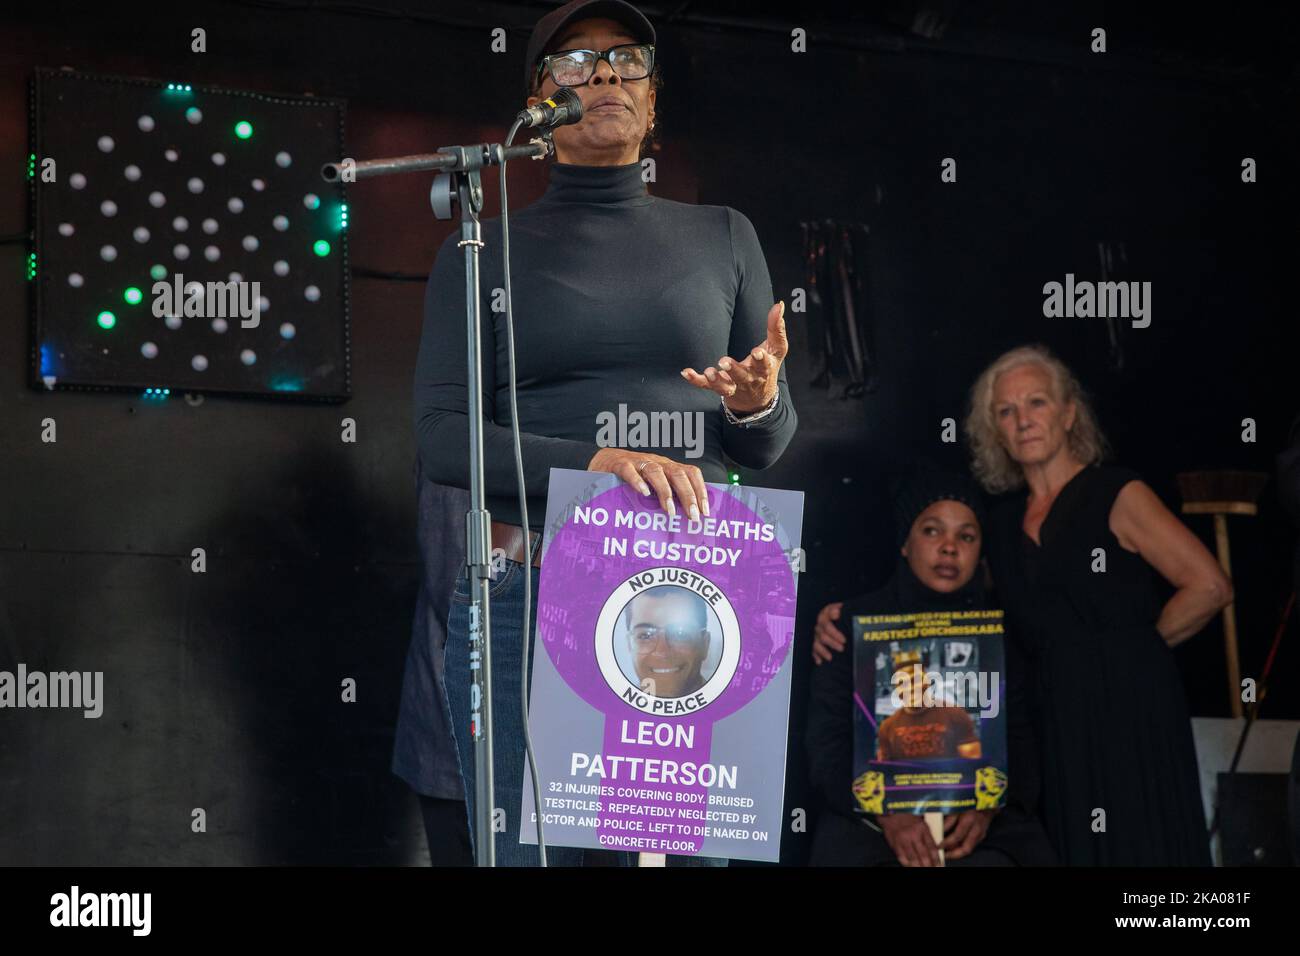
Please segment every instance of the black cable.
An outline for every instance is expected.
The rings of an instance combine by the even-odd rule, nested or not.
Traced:
[[[534,797],[536,830],[541,866],[548,866],[543,831],[543,812],[540,787],[529,727],[529,649],[532,636],[530,628],[532,551],[530,535],[517,403],[516,367],[510,270],[506,159],[503,151],[499,177],[501,214],[504,287],[512,435],[521,524],[525,544],[523,574],[525,591],[523,609],[521,667],[521,698],[523,735]],[[505,148],[510,146],[523,121],[517,117],[505,140]]]
[[[1245,721],[1234,752],[1227,774],[1230,778],[1235,776],[1250,732],[1258,718],[1259,711],[1268,689],[1268,680],[1271,673],[1276,654],[1284,634],[1297,598],[1296,591],[1292,590],[1281,616],[1275,636],[1258,681],[1256,699],[1250,703],[1245,716]],[[1220,787],[1216,799],[1214,813],[1209,831],[1210,838],[1214,837],[1219,829],[1223,807],[1222,787]]]

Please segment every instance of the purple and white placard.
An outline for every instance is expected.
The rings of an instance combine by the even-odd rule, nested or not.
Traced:
[[[540,580],[530,704],[531,735],[539,769],[545,839],[552,845],[771,861],[779,859],[791,669],[803,502],[802,492],[709,484],[709,516],[666,515],[655,497],[642,497],[613,475],[555,469],[551,473]],[[521,841],[535,844],[534,802],[529,775],[525,771]]]

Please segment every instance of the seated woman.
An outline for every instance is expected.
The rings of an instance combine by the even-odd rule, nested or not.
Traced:
[[[949,865],[1052,865],[1055,861],[1043,830],[1033,815],[1034,790],[1033,753],[1014,646],[1004,641],[1006,655],[1008,750],[1007,805],[999,810],[972,810],[944,816],[944,841],[937,845],[921,815],[905,813],[868,816],[858,812],[851,788],[853,773],[853,654],[825,652],[826,661],[812,673],[806,743],[812,780],[826,803],[813,835],[812,865],[841,866],[937,866],[941,848]],[[983,609],[998,606],[986,596],[980,571],[982,506],[979,489],[963,476],[926,469],[910,477],[894,502],[901,542],[899,566],[886,586],[860,598],[825,608],[818,620],[819,629],[836,631],[834,643],[844,650],[854,615]],[[955,752],[970,754],[979,746],[956,727],[951,735]],[[892,746],[886,729],[892,717],[881,724],[882,747]],[[905,708],[894,715],[904,720]]]

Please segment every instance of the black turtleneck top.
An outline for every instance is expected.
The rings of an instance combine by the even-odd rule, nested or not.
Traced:
[[[550,468],[585,469],[599,449],[600,415],[663,412],[703,413],[702,456],[688,458],[689,448],[637,444],[636,448],[699,466],[707,481],[726,481],[724,455],[743,467],[763,469],[776,461],[792,437],[798,422],[782,367],[777,410],[748,428],[727,423],[716,394],[689,385],[679,373],[686,366],[701,371],[725,355],[742,359],[766,338],[766,316],[774,301],[769,274],[755,230],[747,217],[729,207],[685,204],[649,195],[638,165],[594,167],[552,163],[548,188],[540,200],[510,215],[510,238],[521,445],[531,528],[542,529]],[[469,437],[466,392],[465,265],[457,229],[440,247],[427,287],[422,337],[415,374],[414,411],[418,448],[425,477],[439,483],[468,488]],[[480,280],[486,494],[493,519],[519,524],[510,414],[504,301],[500,220],[483,220]]]

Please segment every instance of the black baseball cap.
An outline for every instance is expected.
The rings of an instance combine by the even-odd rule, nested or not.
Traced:
[[[525,93],[531,93],[533,76],[537,63],[547,50],[552,41],[566,25],[575,20],[604,17],[614,20],[629,28],[632,35],[640,42],[654,44],[656,37],[655,30],[649,20],[636,8],[623,0],[573,0],[543,16],[535,25],[528,41],[525,64]]]

